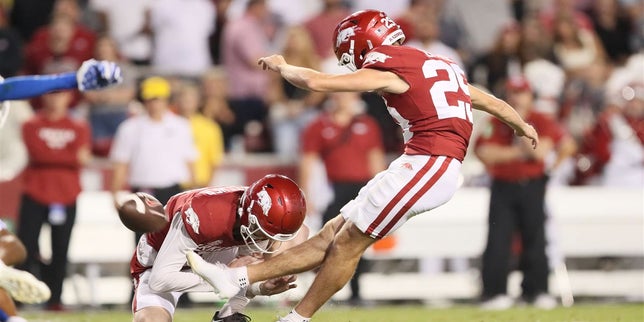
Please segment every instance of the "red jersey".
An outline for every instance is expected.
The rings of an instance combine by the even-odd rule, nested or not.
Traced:
[[[29,157],[29,164],[25,171],[25,193],[38,202],[45,204],[60,203],[68,205],[74,203],[81,190],[80,183],[80,177],[81,165],[78,159],[78,152],[81,147],[90,147],[90,129],[86,122],[74,120],[67,117],[53,122],[38,114],[23,125],[22,132]]]
[[[496,179],[513,182],[528,179],[539,178],[545,174],[544,161],[530,160],[515,160],[508,162],[495,164],[487,167],[491,176]],[[476,141],[476,145],[494,144],[502,146],[512,146],[517,139],[512,128],[511,128],[501,121],[497,119],[491,119],[489,127]],[[534,126],[541,138],[549,138],[556,143],[560,140],[565,133],[557,122],[549,116],[537,112],[531,111],[525,121]]]
[[[303,152],[314,152],[319,154],[325,165],[328,179],[332,182],[365,182],[373,177],[368,166],[368,152],[374,149],[384,150],[380,128],[376,121],[368,115],[356,115],[347,126],[341,126],[334,122],[329,115],[323,114],[307,126],[303,133],[302,146]]]
[[[146,234],[147,243],[158,252],[170,228],[170,224],[176,215],[181,216],[185,227],[190,237],[198,246],[195,252],[201,255],[221,249],[245,245],[243,240],[238,240],[233,237],[234,227],[238,216],[237,211],[240,199],[246,187],[210,187],[200,189],[190,190],[173,196],[165,206],[165,210],[171,220],[163,230],[153,233]],[[138,274],[148,268],[138,262],[135,253],[131,262],[131,269],[133,274]]]
[[[410,88],[403,94],[382,93],[388,110],[397,123],[402,127],[406,154],[441,155],[455,158],[461,161],[464,159],[471,134],[473,126],[470,94],[465,74],[457,64],[447,58],[432,55],[416,48],[401,46],[381,46],[372,50],[366,55],[363,67],[393,72],[409,84]]]

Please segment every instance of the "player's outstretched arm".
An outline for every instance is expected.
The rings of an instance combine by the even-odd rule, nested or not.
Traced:
[[[109,61],[97,61],[92,59],[84,62],[77,72],[73,72],[51,75],[37,75],[10,77],[0,83],[0,101],[26,99],[34,97],[50,92],[60,90],[68,90],[77,88],[82,91],[91,90],[102,89],[122,81],[121,72],[117,64]]]
[[[504,101],[490,94],[486,93],[474,86],[468,84],[473,107],[486,112],[496,117],[513,128],[517,136],[524,136],[532,141],[532,147],[536,148],[539,142],[539,138],[535,129],[529,124],[524,121],[514,108]]]
[[[400,94],[408,90],[410,86],[397,75],[391,72],[365,68],[352,73],[337,75],[327,74],[311,69],[288,64],[281,55],[274,55],[266,57],[260,58],[257,63],[265,70],[269,70],[280,73],[282,77],[295,86],[306,90],[318,92],[358,92],[381,91]]]

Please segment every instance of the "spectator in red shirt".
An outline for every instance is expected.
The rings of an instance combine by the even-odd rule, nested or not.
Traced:
[[[526,301],[540,308],[552,308],[557,304],[552,297],[548,296],[548,264],[545,248],[545,214],[544,207],[547,178],[545,173],[544,158],[553,150],[554,140],[561,134],[558,123],[547,116],[533,111],[533,96],[530,86],[524,77],[509,78],[506,87],[509,104],[515,108],[520,116],[535,127],[540,134],[540,145],[533,150],[529,141],[522,139],[515,139],[513,130],[495,119],[491,121],[488,129],[478,139],[475,146],[475,153],[485,165],[492,180],[490,200],[488,238],[482,261],[483,302],[482,307],[486,309],[507,309],[513,305],[514,300],[507,296],[507,281],[513,234],[519,230],[523,248],[520,267],[523,272],[522,295]]]
[[[587,165],[579,174],[578,182],[587,184],[596,183],[607,186],[626,187],[641,187],[644,179],[644,83],[632,82],[623,87],[619,97],[615,98],[599,116],[596,125],[586,133],[583,139],[581,151],[582,159]]]
[[[313,196],[312,192],[308,191],[313,169],[317,160],[322,160],[326,172],[328,181],[332,187],[334,197],[322,214],[322,220],[323,224],[334,218],[340,211],[343,206],[358,195],[359,190],[373,177],[379,172],[385,169],[384,147],[381,132],[376,120],[363,112],[365,105],[358,93],[330,93],[330,100],[326,106],[327,110],[308,125],[303,134],[302,147],[302,155],[300,163],[300,179],[307,196]],[[355,274],[350,282],[351,290],[350,304],[361,304],[358,279],[366,264],[361,260]]]
[[[29,154],[29,164],[25,171],[24,188],[19,215],[18,237],[25,245],[28,254],[26,262],[19,267],[36,274],[39,269],[42,280],[52,289],[52,294],[47,304],[47,309],[54,310],[62,309],[61,297],[63,281],[66,275],[68,247],[76,216],[76,199],[81,191],[80,180],[80,168],[90,160],[90,130],[86,123],[71,119],[67,114],[72,98],[72,93],[67,91],[43,95],[43,110],[23,125],[23,137]],[[38,243],[41,226],[46,222],[51,226],[52,256],[50,265],[42,263],[39,252]]]
[[[79,67],[82,62],[93,57],[96,39],[95,33],[82,25],[77,21],[78,17],[73,15],[65,10],[55,10],[49,25],[38,28],[28,43],[26,50],[26,64],[25,69],[28,74],[38,74],[71,71]]]
[[[26,45],[25,64],[24,70],[26,74],[51,74],[75,71],[79,68],[84,61],[93,57],[93,52],[95,43],[95,39],[93,34],[84,31],[76,24],[72,18],[64,14],[60,14],[53,17],[49,25],[38,30],[30,42]],[[73,99],[70,106],[74,106],[80,101],[80,94],[77,92],[73,92]],[[35,102],[36,107],[40,107],[40,102]]]

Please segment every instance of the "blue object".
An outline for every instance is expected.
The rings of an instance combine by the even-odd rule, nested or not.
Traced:
[[[0,322],[6,322],[8,320],[9,316],[1,309],[0,310]]]
[[[11,100],[17,100],[30,98],[44,94],[52,91],[61,90],[76,89],[77,87],[76,73],[74,72],[53,75],[31,76],[20,76],[7,78],[0,85],[0,101]]]

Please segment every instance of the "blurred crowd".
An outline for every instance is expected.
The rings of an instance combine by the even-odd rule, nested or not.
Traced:
[[[563,181],[576,184],[608,183],[629,184],[624,171],[642,171],[644,76],[644,9],[641,0],[494,0],[476,1],[454,0],[408,0],[381,2],[358,0],[138,0],[2,0],[0,6],[0,72],[4,77],[22,74],[46,74],[76,70],[85,59],[92,58],[118,61],[126,78],[122,85],[104,92],[75,93],[69,107],[75,117],[85,118],[90,123],[93,155],[107,157],[118,127],[126,118],[144,111],[139,84],[147,76],[162,76],[172,84],[170,108],[179,113],[183,91],[193,92],[197,112],[216,123],[221,128],[224,151],[271,152],[293,161],[299,158],[301,133],[308,122],[334,102],[323,95],[303,91],[258,68],[256,58],[273,53],[281,53],[289,63],[340,74],[332,48],[331,35],[336,23],[352,11],[374,7],[385,11],[401,25],[407,36],[406,43],[452,59],[467,70],[469,81],[505,99],[505,81],[514,76],[526,77],[535,96],[535,109],[548,114],[563,126],[579,148],[572,154]],[[400,132],[390,119],[382,102],[371,94],[363,94],[364,111],[376,119],[382,130],[385,152],[400,152],[402,144]],[[475,167],[465,167],[467,183],[475,184],[477,172]],[[42,107],[42,102],[34,99],[31,104],[36,111]],[[625,177],[622,181],[605,177],[616,174]]]

